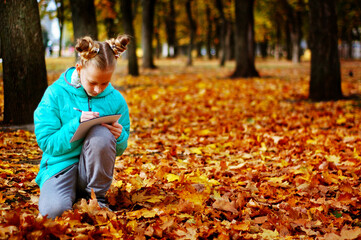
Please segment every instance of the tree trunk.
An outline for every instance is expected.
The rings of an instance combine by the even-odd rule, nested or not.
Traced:
[[[241,77],[258,77],[259,75],[255,67],[254,48],[255,50],[254,41],[254,16],[253,14],[254,0],[239,0],[235,2],[236,29],[236,68],[234,73],[230,76],[234,78]]]
[[[193,62],[192,57],[192,53],[194,42],[195,35],[196,31],[196,25],[192,15],[192,11],[191,4],[192,0],[187,0],[186,5],[186,10],[189,23],[190,27],[190,41],[189,45],[188,52],[187,66],[192,66]]]
[[[33,113],[41,99],[44,92],[47,87],[47,77],[45,61],[45,50],[43,45],[38,4],[36,0],[28,0],[24,1],[16,0],[10,1],[0,1],[0,27],[1,49],[3,60],[4,103],[4,123],[11,124],[26,124],[33,123]]]
[[[309,1],[310,17],[310,38],[311,60],[311,75],[309,93],[309,98],[315,101],[330,100],[336,100],[342,98],[341,84],[340,63],[338,51],[337,20],[335,8],[335,0],[318,0],[316,1]]]
[[[159,59],[161,57],[162,51],[162,47],[160,33],[160,29],[161,21],[160,16],[156,16],[156,25],[155,34],[156,44],[157,42],[156,47],[156,57]]]
[[[107,16],[104,20],[104,22],[108,38],[113,38],[117,37],[117,27],[115,24],[115,16],[116,11],[115,8],[116,0],[108,0],[109,8],[108,6],[109,11],[108,9],[109,12]]]
[[[286,33],[287,55],[287,59],[292,61],[294,63],[299,63],[300,61],[301,49],[300,45],[302,36],[302,29],[301,31],[302,23],[302,14],[301,9],[303,9],[303,0],[298,0],[296,5],[292,5],[286,0],[282,0],[281,3],[287,14],[286,15],[287,19],[286,24]]]
[[[295,63],[299,63],[300,61],[300,44],[299,31],[295,30],[297,31],[292,31],[291,33],[292,51],[292,62]],[[294,26],[297,28],[298,28],[298,26]]]
[[[224,39],[225,40],[224,51],[225,52],[224,56],[224,60],[227,61],[231,60],[232,54],[232,36],[234,37],[232,33],[233,27],[231,22],[227,21],[226,26],[226,35]],[[225,64],[225,62],[222,63]]]
[[[268,46],[268,41],[265,35],[263,41],[259,43],[259,44],[261,55],[263,59],[267,58],[268,52],[267,54]]]
[[[280,23],[281,22],[277,21],[278,23],[276,25],[276,35],[275,52],[275,59],[278,60],[280,59],[281,55],[281,30]]]
[[[74,35],[74,41],[75,41],[79,38],[86,36],[89,36],[96,40],[97,40],[98,36],[97,24],[96,17],[95,9],[94,0],[70,0],[71,9]]]
[[[57,16],[59,24],[60,37],[59,38],[59,51],[58,56],[61,57],[62,57],[62,48],[63,32],[65,16],[64,15],[64,1],[62,0],[56,0],[57,8]]]
[[[293,10],[293,16],[294,18],[291,35],[292,43],[292,62],[295,63],[300,63],[301,52],[301,48],[300,43],[301,45],[302,31],[302,12],[298,9],[301,9],[301,1],[298,1],[298,6],[296,10]]]
[[[115,26],[114,19],[112,18],[106,18],[104,19],[104,23],[106,30],[107,36],[110,40],[110,38],[114,38],[117,37],[116,24]]]
[[[142,37],[143,59],[143,67],[146,68],[156,68],[153,61],[153,49],[152,45],[154,29],[154,20],[155,8],[156,0],[142,0]]]
[[[226,51],[227,49],[226,44],[226,40],[227,28],[228,24],[224,14],[223,5],[223,4],[222,0],[216,0],[216,5],[219,12],[221,21],[220,28],[220,34],[219,38],[220,42],[220,66],[224,66],[225,65],[226,57]]]
[[[353,48],[352,44],[353,46],[352,35],[352,29],[351,29],[348,34],[348,42],[347,40],[348,48],[348,55],[349,59],[353,59]]]
[[[216,22],[215,36],[217,36],[214,38],[215,54],[215,58],[219,59],[221,46],[221,39],[220,41],[221,36],[222,26],[220,18],[217,18],[215,22]]]
[[[292,60],[292,48],[291,33],[291,29],[289,20],[286,20],[285,27],[285,32],[286,48],[286,59],[288,60]]]
[[[120,1],[121,5],[121,10],[123,18],[123,22],[124,30],[125,34],[128,34],[131,38],[131,40],[127,47],[127,51],[126,52],[128,60],[128,71],[130,75],[134,76],[138,76],[139,74],[139,70],[136,52],[136,40],[135,33],[133,25],[132,6],[132,2],[128,0],[122,0]]]
[[[209,6],[207,3],[206,9],[207,27],[207,33],[206,48],[207,56],[209,60],[212,59],[211,49],[212,43],[211,45],[212,39],[212,26],[211,11]]]
[[[203,42],[200,41],[196,43],[197,54],[197,58],[201,58],[202,56],[202,52]]]
[[[175,11],[174,0],[170,0],[169,3],[169,10],[167,7],[164,11],[169,13],[166,16],[165,22],[167,39],[168,45],[168,57],[173,58],[177,56],[177,50],[176,31],[176,15]]]

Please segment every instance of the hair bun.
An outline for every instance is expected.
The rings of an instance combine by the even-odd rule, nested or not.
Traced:
[[[126,35],[121,35],[116,38],[113,38],[109,40],[106,40],[106,41],[114,53],[116,58],[119,58],[121,53],[125,51],[127,48],[126,46],[129,44],[130,40],[130,38]]]
[[[94,42],[92,38],[88,36],[82,38],[77,40],[77,44],[76,44],[75,48],[79,53],[82,60],[87,61],[96,56],[99,52],[99,44],[95,42]]]

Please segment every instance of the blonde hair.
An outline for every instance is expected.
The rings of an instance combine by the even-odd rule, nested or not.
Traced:
[[[90,63],[103,71],[109,67],[115,67],[117,58],[119,58],[121,53],[127,49],[126,47],[130,40],[128,35],[120,35],[116,38],[112,38],[103,42],[95,41],[90,37],[86,36],[77,40],[77,43],[75,47],[76,51],[79,52],[80,58],[80,63],[83,67],[87,67]]]

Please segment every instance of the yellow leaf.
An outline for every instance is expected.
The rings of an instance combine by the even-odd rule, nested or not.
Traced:
[[[10,174],[14,174],[14,172],[8,169],[0,169],[0,171],[6,173]]]
[[[145,163],[147,164],[143,164],[142,167],[143,169],[152,171],[156,168],[155,167],[152,163]]]
[[[117,181],[116,182],[114,185],[114,186],[119,188],[123,185],[123,181],[121,180]]]
[[[314,145],[317,144],[317,140],[313,139],[309,139],[305,142],[308,144]]]
[[[165,197],[165,196],[160,195],[158,196],[154,195],[152,196],[148,199],[146,201],[151,203],[155,203],[162,202]]]
[[[2,194],[0,194],[0,203],[4,203],[6,201],[5,197],[4,199]]]
[[[157,215],[159,215],[163,213],[163,211],[161,211],[157,208],[154,208],[150,210],[146,209],[142,209],[134,211],[128,212],[127,212],[126,216],[132,218],[136,218],[138,219],[142,217],[145,218],[153,218]]]
[[[134,168],[135,167],[131,167],[127,168],[124,172],[129,175],[129,174],[133,172]]]
[[[215,190],[214,190],[213,194],[215,200],[216,198],[216,200],[221,198],[221,196],[219,192]]]
[[[198,134],[198,135],[205,136],[209,135],[211,132],[209,129],[203,129],[205,130],[201,130]]]
[[[343,124],[347,122],[347,119],[345,117],[341,117],[337,119],[336,122],[339,126],[340,125]]]
[[[145,195],[146,193],[146,191],[144,191],[142,192],[133,194],[131,198],[133,203],[137,202],[139,203],[146,202],[155,203],[160,202],[166,197],[162,195]]]
[[[245,220],[247,221],[242,222],[238,224],[231,225],[233,229],[243,231],[248,231],[250,227],[250,225],[251,225],[249,221]]]
[[[201,193],[191,193],[187,191],[184,191],[180,193],[180,197],[185,200],[194,203],[195,205],[202,206],[208,198],[209,196],[207,194]]]
[[[259,235],[261,235],[262,239],[267,239],[271,240],[274,239],[278,239],[279,235],[278,231],[276,230],[274,231],[266,229],[263,229],[263,232]]]
[[[195,218],[191,215],[184,213],[182,214],[175,215],[178,217],[181,218],[191,218],[191,219]]]
[[[133,221],[129,221],[127,224],[127,227],[131,229],[133,230],[131,231],[135,231],[137,227],[138,224],[136,220],[131,220]]]
[[[267,151],[267,147],[265,143],[263,141],[261,144],[261,148],[258,150],[263,151],[265,151],[263,152]]]
[[[325,159],[326,157],[327,161],[332,162],[336,164],[339,164],[341,158],[340,156],[330,155],[329,156],[325,156]]]
[[[178,175],[172,174],[167,174],[167,176],[166,177],[168,182],[179,181],[179,179],[180,179]]]
[[[126,190],[129,194],[133,189],[133,187],[131,183],[127,183],[126,186]]]
[[[210,179],[208,182],[212,185],[220,185],[220,182],[214,179]]]
[[[202,155],[203,154],[200,148],[192,148],[191,147],[190,152],[195,154]]]

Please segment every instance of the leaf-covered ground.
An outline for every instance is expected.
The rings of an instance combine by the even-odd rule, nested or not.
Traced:
[[[37,206],[39,190],[34,181],[41,153],[37,146],[34,134],[26,131],[2,131],[0,137],[0,239],[57,239],[226,239],[357,239],[361,237],[361,178],[361,101],[356,98],[334,102],[313,103],[307,100],[309,77],[309,64],[294,65],[284,62],[264,61],[256,64],[264,78],[231,80],[224,77],[231,72],[231,68],[218,69],[217,62],[197,62],[195,67],[183,68],[184,62],[174,60],[159,62],[160,69],[151,71],[143,71],[143,76],[135,78],[119,73],[113,83],[124,95],[129,105],[132,125],[128,148],[123,156],[117,159],[113,184],[107,196],[113,212],[97,208],[96,200],[76,202],[73,211],[68,211],[54,221],[39,216]],[[342,62],[343,92],[346,96],[353,96],[361,93],[361,81],[360,62]],[[351,69],[353,76],[348,76]]]

